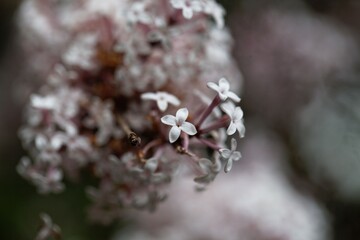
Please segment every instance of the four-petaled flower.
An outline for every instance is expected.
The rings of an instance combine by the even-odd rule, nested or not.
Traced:
[[[158,108],[162,111],[165,111],[167,108],[169,103],[175,106],[181,105],[180,104],[180,100],[175,96],[166,92],[160,92],[152,93],[148,92],[150,93],[145,93],[141,95],[141,99],[146,100],[155,100],[157,103]]]
[[[172,127],[169,133],[169,139],[170,143],[172,143],[176,141],[179,137],[182,131],[188,134],[189,135],[195,135],[197,132],[195,126],[191,123],[184,121],[187,119],[188,115],[188,109],[186,108],[181,108],[176,112],[176,116],[168,115],[165,116],[161,118],[161,122]]]
[[[241,99],[237,96],[234,92],[230,91],[230,85],[228,81],[224,78],[221,78],[218,84],[212,82],[208,82],[207,85],[210,88],[218,93],[221,100],[224,101],[228,99],[229,98],[235,102],[240,102]]]
[[[227,149],[224,148],[219,150],[220,155],[222,159],[227,160],[226,164],[225,165],[224,170],[227,174],[231,169],[233,164],[233,161],[238,161],[241,157],[241,153],[238,151],[236,151],[237,146],[237,142],[233,137],[231,140],[231,150]]]
[[[240,137],[244,137],[245,133],[245,127],[243,121],[243,113],[242,109],[238,106],[236,106],[231,102],[227,102],[225,103],[224,103],[220,106],[221,108],[230,118],[231,119],[230,124],[226,132],[227,132],[228,135],[233,135],[236,131],[237,129],[238,133],[239,131]]]

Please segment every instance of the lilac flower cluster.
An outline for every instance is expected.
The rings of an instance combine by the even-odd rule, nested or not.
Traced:
[[[32,59],[29,63],[45,80],[38,92],[31,95],[25,114],[26,121],[20,130],[20,138],[31,157],[24,157],[18,166],[18,172],[34,184],[41,193],[59,192],[64,189],[63,180],[65,176],[71,179],[79,178],[84,171],[90,173],[97,181],[99,185],[88,187],[87,191],[94,202],[91,212],[96,219],[107,223],[118,217],[122,208],[153,209],[166,198],[165,187],[179,171],[179,165],[187,165],[201,190],[213,180],[222,167],[221,159],[227,162],[225,172],[229,171],[233,162],[242,156],[236,150],[236,139],[232,140],[232,150],[225,150],[227,136],[238,132],[242,138],[245,132],[241,108],[234,105],[241,100],[230,88],[229,78],[233,89],[238,90],[240,75],[230,55],[231,38],[223,26],[224,9],[213,0],[144,0],[70,1],[36,0],[25,1],[20,12],[20,29],[27,49]]]

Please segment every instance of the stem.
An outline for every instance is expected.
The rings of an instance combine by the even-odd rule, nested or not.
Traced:
[[[205,134],[213,130],[214,130],[228,126],[227,125],[229,120],[230,120],[229,116],[226,115],[216,121],[212,123],[208,126],[205,128],[201,129],[198,131],[198,135]]]
[[[189,142],[189,135],[185,133],[182,134],[183,142],[183,148],[187,151],[188,150]]]
[[[176,152],[180,154],[189,156],[190,157],[196,159],[199,157],[195,156],[197,155],[193,153],[183,147],[179,145],[176,148]]]
[[[208,107],[203,111],[197,124],[196,125],[197,130],[199,127],[200,129],[200,127],[204,121],[211,113],[214,108],[220,104],[221,100],[219,96],[217,94],[216,96]]]
[[[132,132],[130,128],[124,119],[119,115],[117,116],[117,120],[121,127],[127,135],[128,135]]]
[[[147,144],[146,144],[142,151],[142,152],[145,156],[147,152],[152,148],[161,144],[162,142],[162,140],[160,139],[156,139],[151,141]]]
[[[206,139],[198,138],[198,140],[207,146],[211,148],[216,151],[218,151],[221,147],[217,145],[217,144],[210,141]]]
[[[121,127],[127,135],[129,142],[132,146],[140,146],[141,142],[141,138],[134,132],[131,130],[129,126],[123,118],[119,115],[117,116],[117,120]]]

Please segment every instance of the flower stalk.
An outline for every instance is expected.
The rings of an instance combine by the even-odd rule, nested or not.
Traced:
[[[196,125],[196,128],[199,129],[208,116],[212,113],[213,109],[218,106],[221,102],[221,100],[219,96],[217,94],[216,96],[208,107],[202,112],[198,121]]]
[[[117,120],[121,127],[127,135],[128,142],[129,142],[131,146],[138,147],[141,145],[141,139],[136,133],[131,130],[129,126],[123,118],[119,115],[117,116]]]

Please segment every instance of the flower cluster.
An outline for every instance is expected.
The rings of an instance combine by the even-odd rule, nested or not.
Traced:
[[[51,239],[61,239],[61,230],[58,225],[57,225],[54,223],[49,215],[45,213],[43,213],[40,215],[41,221],[41,228],[40,228],[36,237],[35,240],[46,240],[50,238]]]
[[[80,173],[87,172],[97,180],[97,186],[88,186],[87,191],[94,203],[90,211],[95,219],[107,223],[118,217],[122,208],[153,209],[167,197],[165,187],[179,170],[180,165],[188,166],[201,190],[213,180],[222,167],[221,160],[226,160],[226,171],[230,170],[232,161],[239,160],[234,148],[234,138],[230,155],[224,148],[228,136],[238,131],[242,138],[244,131],[241,109],[233,104],[241,100],[231,89],[227,79],[231,79],[232,88],[236,90],[239,86],[240,75],[230,55],[231,38],[226,30],[222,29],[224,11],[214,0],[188,1],[160,0],[109,0],[105,1],[91,0],[62,1],[36,0],[25,1],[20,12],[20,28],[25,41],[24,47],[31,52],[31,65],[45,79],[37,93],[32,94],[25,114],[26,120],[20,131],[20,137],[30,156],[23,158],[18,166],[19,173],[38,187],[41,193],[59,192],[64,189],[63,178],[80,178]],[[43,68],[39,70],[39,62],[43,62]],[[212,83],[220,78],[219,84]]]

